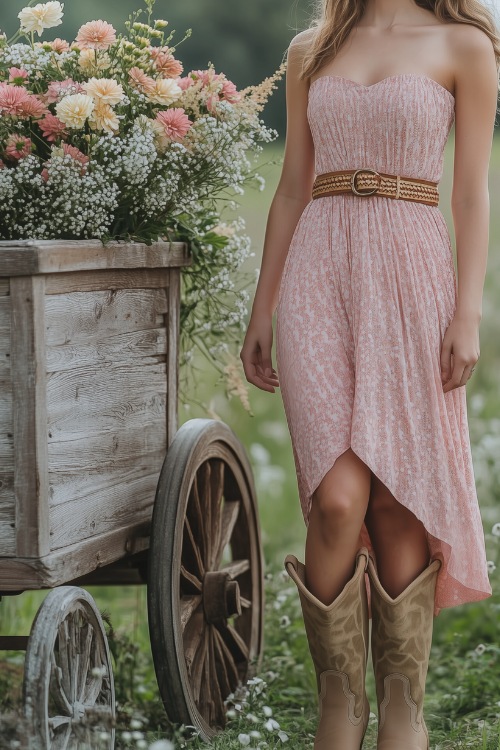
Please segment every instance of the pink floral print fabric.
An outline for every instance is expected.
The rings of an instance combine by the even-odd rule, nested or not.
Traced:
[[[442,560],[435,596],[435,611],[491,596],[481,519],[474,478],[467,417],[466,386],[443,393],[440,370],[441,341],[455,311],[457,287],[451,243],[446,221],[439,207],[374,195],[362,197],[347,193],[313,199],[304,208],[292,237],[281,280],[276,313],[276,363],[295,462],[299,495],[304,521],[308,524],[313,492],[338,457],[350,446],[401,503],[412,511],[426,527],[431,555]],[[454,97],[446,88],[424,75],[402,74],[366,86],[338,76],[322,76],[310,85],[307,114],[314,142],[316,173],[363,167],[440,182],[444,148],[454,120]],[[366,526],[362,526],[362,542],[374,554]]]

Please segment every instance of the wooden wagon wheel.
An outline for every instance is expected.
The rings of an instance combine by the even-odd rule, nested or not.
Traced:
[[[62,586],[50,592],[39,609],[33,624],[27,647],[23,692],[27,729],[37,750],[76,750],[95,746],[91,739],[96,731],[107,731],[109,735],[108,749],[114,748],[115,695],[111,659],[102,619],[93,598],[86,590],[73,586]]]
[[[229,427],[219,420],[197,418],[184,423],[177,432],[168,450],[159,479],[152,522],[148,572],[148,601],[149,625],[154,663],[161,696],[171,722],[194,726],[206,742],[226,725],[225,698],[260,667],[262,654],[264,588],[258,512],[252,471],[243,447]]]

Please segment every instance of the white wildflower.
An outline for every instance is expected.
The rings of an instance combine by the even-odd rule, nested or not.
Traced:
[[[40,36],[44,29],[52,28],[62,23],[63,9],[63,4],[57,1],[52,1],[45,3],[41,3],[31,7],[26,7],[18,13],[22,30],[31,33],[36,33]]]

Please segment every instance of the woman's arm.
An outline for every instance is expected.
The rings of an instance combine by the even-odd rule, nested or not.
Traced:
[[[487,261],[489,237],[489,204],[488,173],[498,94],[498,76],[492,43],[484,32],[471,24],[460,24],[454,27],[451,35],[452,55],[455,60],[455,147],[452,197],[451,201],[456,241],[458,286],[457,305],[454,317],[444,336],[441,355],[441,366],[444,393],[467,382],[472,368],[479,358],[479,328],[482,312],[482,297]]]
[[[266,226],[262,260],[249,323],[244,343],[240,353],[247,380],[264,390],[274,392],[274,386],[280,385],[271,361],[272,336],[272,319],[277,303],[278,290],[289,246],[298,221],[305,207],[310,200],[314,175],[314,149],[307,117],[308,82],[298,79],[303,53],[309,34],[307,29],[293,38],[288,48],[286,82],[287,127],[282,172],[269,212]]]

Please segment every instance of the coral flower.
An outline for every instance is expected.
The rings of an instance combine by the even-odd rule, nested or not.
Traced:
[[[63,6],[59,1],[50,2],[38,4],[33,7],[27,7],[20,11],[18,17],[21,23],[21,29],[30,33],[36,32],[40,36],[44,29],[55,27],[62,23],[63,10]]]
[[[8,71],[9,75],[9,83],[16,85],[21,86],[25,84],[28,78],[28,73],[26,70],[15,67],[11,67]]]
[[[166,136],[171,140],[180,142],[185,136],[192,124],[185,112],[184,108],[172,108],[165,111],[161,111],[157,113],[156,120],[158,122],[163,126]]]
[[[64,138],[68,136],[68,132],[64,123],[51,113],[47,113],[44,119],[38,121],[38,125],[41,129],[44,137],[49,142],[55,142],[59,137]]]
[[[89,157],[84,154],[79,149],[66,143],[62,146],[64,154],[70,156],[81,164],[86,165],[89,161]]]
[[[107,50],[116,40],[116,31],[112,25],[102,20],[96,20],[84,24],[80,29],[76,38],[77,45],[82,49]]]
[[[56,115],[66,126],[73,128],[82,128],[87,118],[91,115],[94,108],[94,102],[92,98],[84,94],[74,94],[63,98],[56,106]]]
[[[17,116],[23,113],[22,107],[28,98],[29,95],[26,90],[22,87],[11,85],[4,83],[0,83],[0,114]]]
[[[44,103],[35,95],[28,95],[26,99],[21,102],[19,109],[19,116],[29,118],[38,118],[42,117],[48,113],[48,110]]]
[[[177,60],[169,50],[164,51],[159,48],[152,48],[151,55],[154,61],[157,72],[167,78],[174,78],[180,76],[183,70],[183,66],[181,62]]]
[[[242,96],[238,91],[234,83],[227,79],[223,79],[223,82],[221,94],[222,98],[226,100],[231,103],[234,103],[241,100]]]
[[[59,54],[67,51],[71,48],[67,41],[60,38],[57,38],[52,41],[48,43],[54,52],[59,53]]]
[[[182,90],[186,90],[187,89],[194,84],[194,79],[189,75],[187,76],[181,77],[176,79],[176,82],[178,85]]]
[[[30,139],[20,135],[12,135],[8,138],[5,150],[5,155],[9,158],[18,161],[27,156],[31,153],[32,143]]]
[[[118,104],[123,100],[124,94],[122,86],[113,79],[109,79],[103,78],[99,79],[95,78],[90,78],[88,82],[84,83],[83,86],[87,94],[96,100],[112,106]]]
[[[131,80],[131,84],[138,89],[144,93],[152,93],[155,89],[156,83],[154,79],[147,75],[144,71],[137,67],[134,67],[129,70],[129,76]]]

